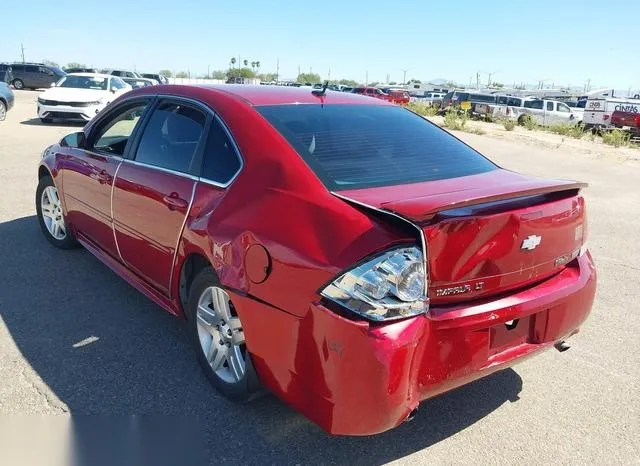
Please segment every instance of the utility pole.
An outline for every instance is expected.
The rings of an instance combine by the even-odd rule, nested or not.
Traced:
[[[279,81],[279,57],[277,58],[276,73],[276,83],[280,82]]]
[[[476,75],[476,89],[479,89],[480,79],[480,72],[477,72]]]
[[[327,80],[330,81],[331,79],[331,69],[329,66],[328,72],[328,76]]]
[[[299,77],[301,73],[300,72],[301,68],[299,64],[298,67],[298,77]]]
[[[211,78],[210,77],[210,65],[208,65],[207,70],[207,79]]]
[[[487,86],[490,87],[491,85],[491,78],[493,73],[488,73],[488,82]]]
[[[365,86],[369,85],[368,84],[368,71],[367,69],[365,76]]]
[[[406,85],[407,81],[406,83],[406,75],[409,70],[410,69],[404,69],[402,70],[403,72],[403,85]]]
[[[22,62],[25,63],[24,48],[23,44],[21,42],[21,50]]]

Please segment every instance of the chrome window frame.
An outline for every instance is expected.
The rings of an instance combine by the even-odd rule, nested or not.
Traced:
[[[123,158],[127,162],[139,166],[155,169],[163,172],[183,177],[217,187],[226,188],[230,186],[239,175],[244,167],[244,159],[237,143],[226,124],[216,111],[201,101],[187,97],[167,94],[153,94],[149,97],[159,100],[163,98],[173,100],[183,101],[203,111],[207,114],[211,116],[211,123],[216,122],[220,125],[231,142],[235,154],[240,163],[238,169],[229,180],[223,183],[202,176],[198,176],[137,161],[133,158]],[[130,98],[126,99],[119,103],[119,105],[134,99],[142,96],[133,96]],[[205,128],[207,131],[206,138],[209,137],[210,126]],[[140,138],[145,128],[141,128]],[[136,141],[136,151],[139,141]],[[203,163],[206,153],[203,153]],[[134,158],[136,154],[131,154]],[[205,140],[205,149],[206,147],[206,139]]]

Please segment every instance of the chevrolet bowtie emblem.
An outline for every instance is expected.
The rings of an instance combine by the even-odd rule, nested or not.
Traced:
[[[533,235],[529,236],[523,240],[521,247],[522,250],[528,250],[530,251],[534,249],[540,244],[542,239],[541,236]]]

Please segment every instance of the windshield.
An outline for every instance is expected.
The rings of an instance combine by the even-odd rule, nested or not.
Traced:
[[[496,166],[471,148],[423,118],[401,107],[369,105],[279,105],[257,107],[258,111],[281,133],[307,163],[329,190],[338,190],[397,185],[465,176],[495,170]]]
[[[57,87],[72,88],[88,89],[103,90],[107,90],[107,77],[85,76],[79,76],[69,75],[64,78],[58,83]]]

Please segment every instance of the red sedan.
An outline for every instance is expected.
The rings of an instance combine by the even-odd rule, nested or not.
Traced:
[[[590,312],[596,288],[596,271],[586,247],[586,215],[581,183],[535,178],[504,170],[435,125],[399,106],[352,94],[269,86],[152,86],[126,93],[83,128],[44,150],[35,204],[40,226],[49,243],[64,249],[81,244],[119,275],[167,311],[185,320],[206,374],[216,389],[234,400],[246,400],[264,386],[333,434],[368,435],[388,430],[411,418],[421,401],[504,368],[553,345],[562,351]]]

